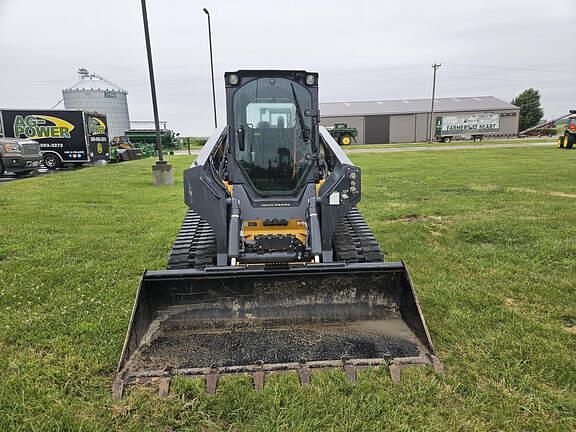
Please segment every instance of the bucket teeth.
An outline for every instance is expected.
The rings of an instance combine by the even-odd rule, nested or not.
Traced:
[[[171,379],[170,377],[162,377],[159,381],[159,397],[164,398],[168,397],[170,387]]]
[[[303,366],[298,369],[299,379],[302,386],[306,386],[310,384],[310,371],[309,367],[305,366]]]
[[[399,364],[394,361],[392,361],[389,365],[389,370],[391,378],[394,383],[398,383],[400,382],[401,374],[401,368],[400,364]]]
[[[215,395],[218,382],[219,374],[217,371],[214,371],[207,374],[206,373],[207,392],[211,395]]]
[[[113,400],[121,400],[123,396],[124,381],[123,377],[117,377],[114,381],[112,387],[112,396]]]
[[[259,361],[252,365],[228,368],[215,365],[207,369],[199,370],[179,370],[175,369],[165,370],[156,375],[152,373],[146,373],[136,376],[127,374],[118,376],[112,384],[112,395],[114,400],[120,400],[123,396],[124,389],[126,385],[150,382],[158,384],[158,393],[161,398],[166,398],[169,394],[172,376],[185,376],[199,378],[203,377],[206,382],[206,390],[208,394],[215,395],[219,379],[223,375],[235,375],[243,372],[252,378],[254,391],[258,392],[263,391],[267,374],[272,375],[283,373],[298,373],[299,381],[303,387],[311,385],[311,374],[313,370],[321,370],[327,368],[340,370],[344,372],[350,385],[355,385],[358,379],[357,372],[361,369],[375,367],[388,366],[391,379],[394,383],[400,383],[402,369],[414,366],[425,366],[432,367],[437,374],[444,374],[444,367],[441,361],[434,355],[423,355],[423,356],[386,359],[348,359],[306,362],[304,359],[297,363],[270,365]]]
[[[344,366],[344,370],[346,374],[348,380],[350,384],[354,385],[356,382],[356,367],[352,365],[346,364]]]
[[[258,392],[262,391],[264,387],[265,373],[262,371],[258,371],[253,373],[253,377],[254,387],[255,391]]]
[[[439,374],[444,374],[445,371],[443,363],[441,362],[439,358],[434,355],[430,355],[430,359],[435,372]]]

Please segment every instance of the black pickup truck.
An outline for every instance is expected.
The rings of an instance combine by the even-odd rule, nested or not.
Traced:
[[[39,168],[42,157],[39,143],[33,140],[28,139],[4,138],[0,138],[0,177],[7,171],[12,172],[18,175],[23,175],[28,174]]]

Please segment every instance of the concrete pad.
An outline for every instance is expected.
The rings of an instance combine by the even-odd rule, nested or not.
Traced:
[[[157,161],[155,165],[152,166],[153,182],[155,186],[162,186],[173,185],[173,177],[172,166],[165,161]]]

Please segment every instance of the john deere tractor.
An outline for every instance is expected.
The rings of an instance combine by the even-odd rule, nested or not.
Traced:
[[[564,132],[560,136],[558,140],[558,147],[566,149],[572,149],[576,143],[576,110],[571,110],[570,112],[571,116],[567,118],[566,125]]]
[[[348,127],[348,123],[335,123],[333,127],[326,127],[331,136],[341,145],[346,146],[352,144],[352,139],[356,143],[356,138],[358,134],[358,130],[353,127]]]

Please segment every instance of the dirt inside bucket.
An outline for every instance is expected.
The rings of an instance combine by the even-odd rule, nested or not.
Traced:
[[[138,363],[146,369],[181,368],[201,368],[214,366],[221,367],[240,365],[250,365],[260,361],[267,363],[283,363],[303,361],[330,360],[338,360],[344,357],[364,359],[377,358],[409,357],[421,354],[422,348],[418,340],[403,321],[399,319],[361,321],[348,323],[316,324],[259,327],[258,325],[244,326],[237,330],[226,331],[208,330],[190,331],[158,330],[149,343],[141,350]]]

